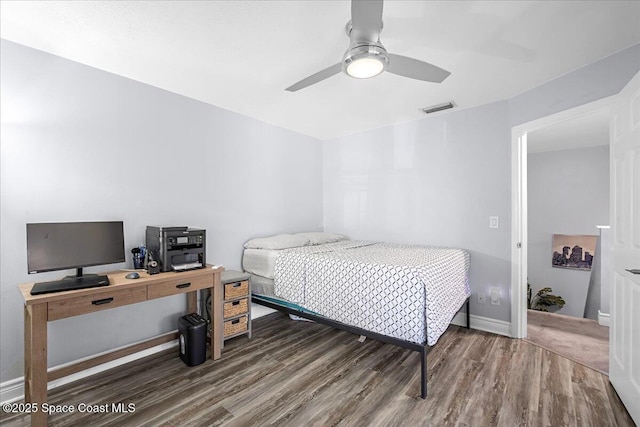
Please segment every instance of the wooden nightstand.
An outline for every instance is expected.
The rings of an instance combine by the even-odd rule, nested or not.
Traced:
[[[221,275],[221,281],[223,288],[222,308],[223,318],[223,346],[225,340],[246,334],[251,339],[251,292],[250,275],[236,271],[224,271]]]

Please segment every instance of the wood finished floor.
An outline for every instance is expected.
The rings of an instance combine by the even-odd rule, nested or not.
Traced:
[[[634,426],[605,375],[523,341],[453,326],[444,334],[428,355],[428,398],[420,399],[419,354],[369,339],[360,344],[356,336],[321,325],[294,321],[277,313],[254,321],[254,339],[237,338],[228,342],[219,361],[208,361],[196,367],[186,367],[174,352],[144,359],[58,388],[50,392],[49,403],[59,405],[135,403],[134,413],[85,413],[59,414],[48,417],[50,426],[215,426],[255,426],[276,425],[299,426],[521,426]],[[28,416],[9,415],[2,412],[0,422],[4,426],[20,426],[29,424]]]

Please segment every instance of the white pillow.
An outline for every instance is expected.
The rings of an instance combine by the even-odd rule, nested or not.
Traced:
[[[303,233],[298,233],[294,235],[299,236],[309,239],[310,245],[314,245],[330,243],[347,240],[346,236],[339,234],[323,232],[307,232]]]
[[[309,238],[302,236],[290,234],[280,234],[278,235],[252,239],[244,244],[244,248],[261,249],[271,249],[275,250],[305,246],[310,244]]]

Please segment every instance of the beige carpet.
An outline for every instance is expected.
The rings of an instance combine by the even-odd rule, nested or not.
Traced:
[[[595,320],[579,318],[558,314],[541,312],[533,310],[528,310],[528,321],[527,341],[568,358],[603,373],[608,375],[608,366],[609,328],[599,325]]]

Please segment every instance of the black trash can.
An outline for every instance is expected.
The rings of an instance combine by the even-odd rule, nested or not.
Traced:
[[[179,347],[180,357],[187,366],[195,366],[205,362],[206,356],[207,322],[203,317],[196,313],[191,313],[180,318],[178,323],[179,339]]]

